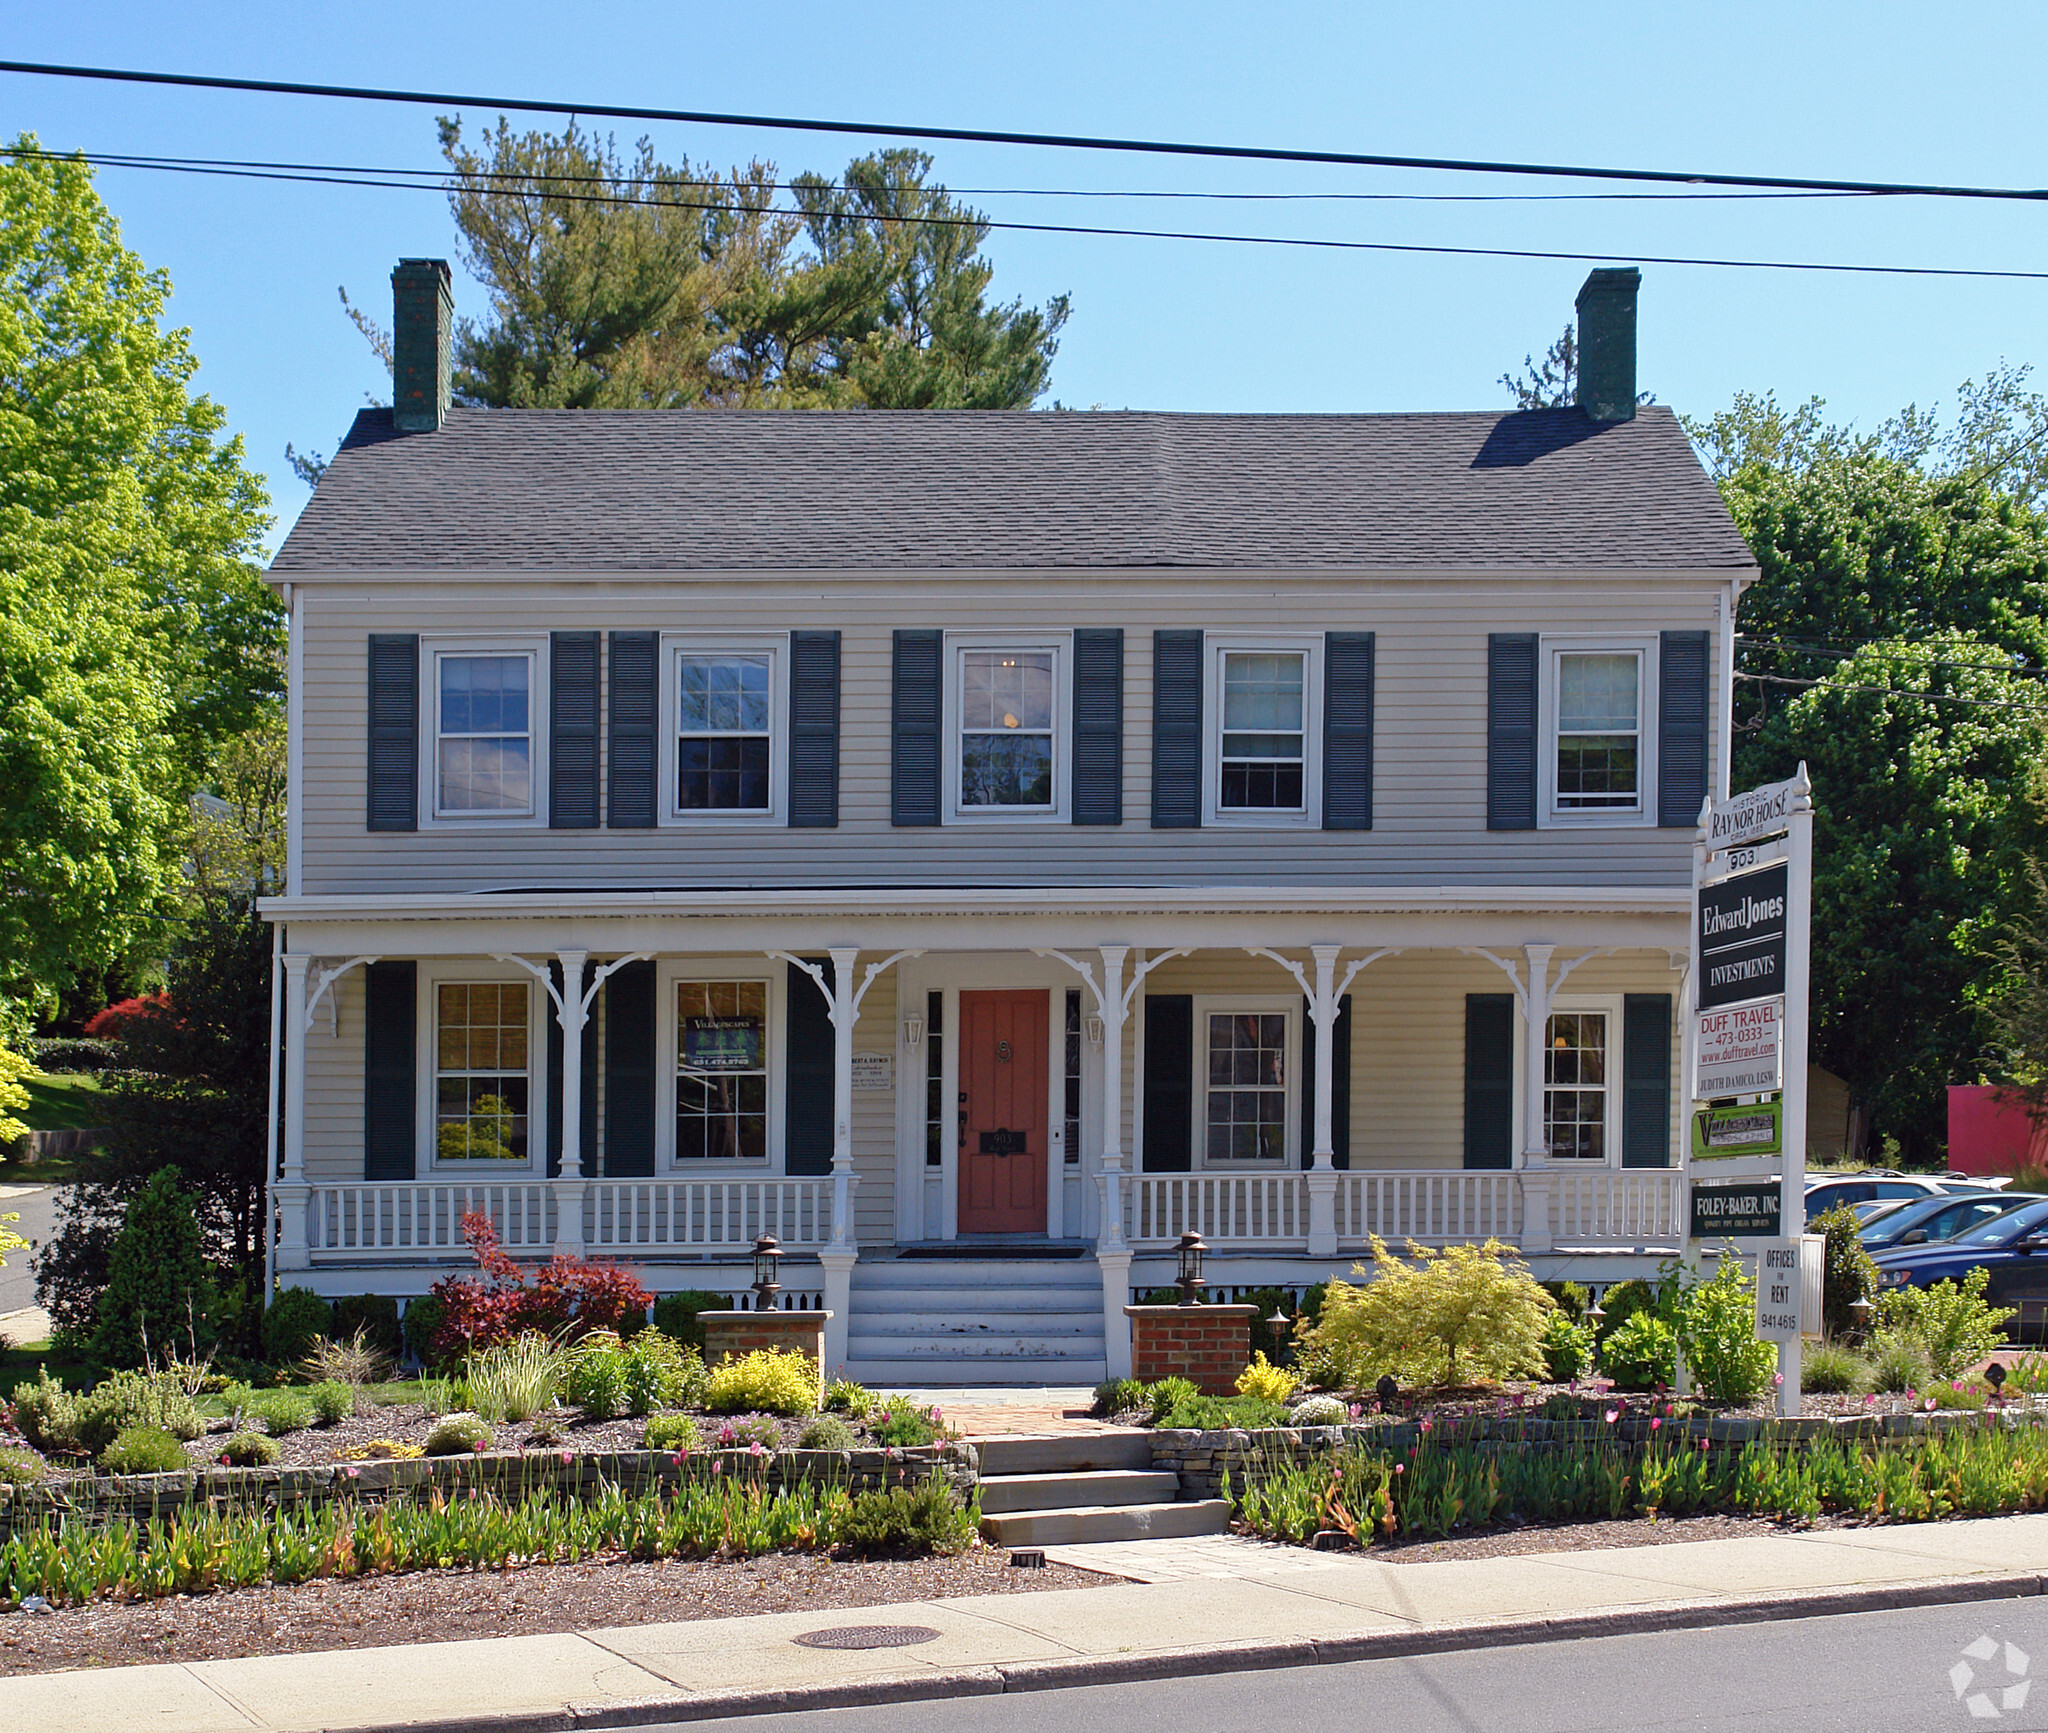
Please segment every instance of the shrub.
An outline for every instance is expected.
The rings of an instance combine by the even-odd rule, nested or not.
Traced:
[[[698,1348],[701,1353],[705,1343],[705,1331],[697,1321],[698,1313],[708,1310],[725,1310],[731,1307],[731,1298],[723,1294],[692,1290],[665,1296],[655,1302],[651,1312],[653,1325],[675,1341]]]
[[[526,1332],[470,1355],[464,1363],[464,1376],[469,1388],[471,1408],[483,1419],[493,1422],[522,1423],[553,1404],[556,1392],[577,1356],[577,1350],[538,1332]]]
[[[311,1386],[305,1393],[318,1424],[329,1427],[353,1415],[355,1404],[355,1392],[346,1384],[332,1380],[325,1380]]]
[[[78,1400],[74,1429],[75,1448],[97,1458],[121,1432],[136,1427],[162,1430],[181,1440],[197,1439],[205,1428],[192,1397],[174,1375],[126,1371],[115,1373]]]
[[[80,1399],[48,1375],[47,1368],[39,1368],[36,1382],[16,1385],[12,1397],[16,1425],[30,1444],[40,1451],[72,1452],[78,1449],[77,1432]]]
[[[705,1407],[716,1413],[756,1411],[797,1416],[815,1413],[821,1396],[817,1365],[797,1350],[756,1350],[724,1361],[710,1370],[704,1395]]]
[[[1165,1415],[1181,1403],[1197,1399],[1201,1393],[1191,1380],[1171,1375],[1145,1388],[1145,1404],[1149,1423],[1156,1426],[1163,1423]]]
[[[807,1423],[799,1437],[799,1447],[808,1450],[835,1451],[851,1450],[858,1445],[858,1437],[846,1421],[833,1414],[825,1414]]]
[[[622,1348],[624,1398],[627,1412],[639,1417],[657,1409],[695,1406],[702,1401],[707,1375],[700,1353],[658,1329],[645,1329],[634,1335]]]
[[[1106,1380],[1095,1388],[1090,1412],[1098,1417],[1108,1418],[1142,1409],[1147,1406],[1145,1387],[1137,1380],[1130,1378]]]
[[[1691,1374],[1704,1396],[1721,1401],[1744,1401],[1763,1391],[1777,1365],[1777,1348],[1755,1336],[1756,1288],[1733,1255],[1722,1256],[1713,1279],[1685,1287],[1676,1300],[1675,1334]]]
[[[304,1359],[317,1341],[328,1335],[333,1326],[332,1308],[322,1297],[303,1287],[288,1287],[279,1292],[265,1311],[262,1324],[262,1340],[265,1356],[273,1365],[286,1366]]]
[[[1940,1410],[1976,1411],[1985,1408],[1988,1402],[1988,1393],[1980,1387],[1965,1384],[1959,1381],[1943,1383],[1937,1381],[1923,1392],[1923,1401]]]
[[[1960,1285],[1948,1279],[1925,1289],[1902,1287],[1887,1291],[1878,1302],[1877,1323],[1880,1338],[1906,1337],[1917,1343],[1928,1359],[1935,1379],[1949,1380],[2005,1344],[2004,1325],[2016,1315],[2012,1308],[1994,1308],[1985,1302],[1990,1272],[1980,1265],[1969,1272]]]
[[[975,1540],[978,1525],[974,1512],[962,1509],[944,1482],[935,1476],[915,1489],[902,1487],[859,1493],[841,1509],[832,1538],[854,1554],[922,1550],[951,1554],[963,1551]]]
[[[699,1442],[699,1430],[694,1419],[687,1414],[654,1414],[647,1419],[643,1435],[644,1447],[651,1450],[686,1452],[696,1449]]]
[[[97,1359],[113,1367],[133,1367],[188,1335],[210,1339],[207,1320],[214,1298],[191,1202],[179,1184],[177,1172],[169,1167],[159,1170],[129,1202],[109,1257],[107,1280],[95,1303],[93,1349]]]
[[[409,1300],[402,1315],[401,1330],[406,1351],[423,1366],[431,1367],[439,1364],[435,1345],[445,1321],[446,1304],[438,1295],[430,1293]]]
[[[1801,1391],[1808,1393],[1840,1395],[1861,1393],[1871,1370],[1862,1357],[1838,1342],[1825,1342],[1806,1349],[1802,1357],[1801,1370]]]
[[[1408,1382],[1451,1382],[1537,1376],[1543,1371],[1542,1343],[1545,1325],[1557,1307],[1510,1248],[1491,1238],[1484,1245],[1429,1249],[1408,1243],[1412,1266],[1395,1257],[1375,1235],[1370,1243],[1376,1274],[1363,1285],[1331,1282],[1311,1339],[1332,1349],[1348,1383],[1364,1384],[1384,1372],[1413,1368]]]
[[[250,1392],[242,1408],[246,1415],[261,1422],[269,1436],[280,1437],[305,1430],[313,1424],[316,1409],[308,1396],[298,1390],[280,1389]]]
[[[1299,1387],[1301,1380],[1293,1371],[1271,1365],[1264,1352],[1255,1352],[1252,1362],[1237,1376],[1236,1385],[1237,1392],[1276,1404],[1285,1404]]]
[[[475,1413],[459,1411],[442,1416],[431,1429],[423,1445],[424,1454],[431,1456],[445,1456],[477,1452],[489,1449],[494,1441],[493,1432]]]
[[[1561,1305],[1547,1321],[1541,1341],[1545,1378],[1553,1383],[1575,1380],[1588,1374],[1594,1365],[1596,1345],[1596,1330],[1591,1322],[1581,1321]]]
[[[1575,1323],[1580,1320],[1590,1304],[1590,1297],[1587,1289],[1577,1282],[1566,1280],[1562,1281],[1546,1281],[1539,1284],[1551,1296],[1568,1320]]]
[[[750,1415],[743,1418],[722,1422],[714,1442],[716,1447],[722,1449],[747,1448],[758,1445],[765,1450],[779,1449],[781,1439],[780,1431],[774,1420],[764,1415]]]
[[[422,1446],[386,1438],[377,1438],[344,1451],[344,1459],[352,1461],[377,1460],[406,1460],[418,1458],[424,1454]]]
[[[1243,1292],[1236,1303],[1253,1305],[1256,1309],[1249,1323],[1249,1347],[1255,1353],[1263,1354],[1276,1362],[1291,1360],[1293,1345],[1293,1300],[1282,1288],[1269,1286]],[[1284,1321],[1276,1325],[1271,1321],[1277,1315]]]
[[[1933,1380],[1933,1372],[1924,1350],[1916,1340],[1902,1336],[1887,1336],[1881,1333],[1872,1342],[1868,1376],[1873,1390],[1893,1394],[1920,1389]]]
[[[1251,1395],[1219,1397],[1196,1394],[1177,1401],[1155,1424],[1165,1427],[1211,1431],[1215,1430],[1265,1428],[1287,1424],[1289,1413],[1282,1405]]]
[[[366,1346],[380,1353],[388,1360],[402,1351],[403,1343],[397,1300],[393,1296],[364,1294],[336,1299],[332,1304],[331,1332],[335,1340],[345,1340],[360,1334]],[[343,1379],[347,1382],[375,1382],[371,1379]]]
[[[876,1402],[874,1394],[858,1383],[848,1380],[834,1380],[827,1387],[821,1405],[822,1410],[827,1413],[844,1415],[854,1420],[864,1419],[872,1410]]]
[[[626,1411],[627,1377],[623,1344],[613,1331],[594,1332],[577,1345],[562,1381],[563,1400],[594,1420],[612,1419]]]
[[[1289,1412],[1288,1424],[1302,1427],[1344,1425],[1350,1418],[1348,1405],[1339,1398],[1331,1395],[1312,1395],[1294,1406]]]
[[[614,1265],[558,1254],[531,1276],[503,1250],[491,1220],[479,1212],[463,1216],[462,1231],[484,1280],[460,1275],[435,1283],[432,1293],[443,1305],[430,1349],[435,1363],[448,1364],[528,1332],[573,1339],[603,1328],[625,1337],[643,1326],[652,1296],[635,1276]]]
[[[1598,1336],[1602,1344],[1634,1315],[1645,1311],[1658,1312],[1660,1297],[1656,1289],[1644,1280],[1633,1278],[1609,1287],[1601,1298],[1600,1307],[1602,1314],[1598,1327]]]
[[[114,1041],[84,1037],[46,1037],[29,1042],[29,1054],[37,1069],[46,1073],[93,1073],[113,1068],[121,1063],[119,1046]]]
[[[888,1448],[920,1447],[934,1443],[940,1435],[936,1411],[913,1403],[906,1397],[889,1398],[869,1416],[870,1431],[878,1444]]]
[[[300,1370],[313,1382],[335,1382],[357,1389],[384,1379],[391,1369],[390,1355],[370,1340],[366,1326],[358,1325],[347,1340],[316,1337],[300,1364]]]
[[[1608,1334],[1600,1348],[1600,1359],[1605,1370],[1621,1389],[1648,1389],[1657,1384],[1669,1385],[1675,1380],[1677,1340],[1673,1327],[1651,1310],[1634,1310],[1619,1327]]]
[[[129,1475],[176,1472],[191,1468],[190,1459],[181,1441],[164,1428],[135,1424],[124,1428],[101,1449],[97,1459],[99,1468],[106,1474]]]
[[[1879,1284],[1877,1270],[1859,1235],[1864,1222],[1851,1204],[1840,1204],[1822,1214],[1807,1226],[1806,1232],[1825,1235],[1823,1290],[1823,1327],[1828,1336],[1843,1337],[1860,1328],[1862,1321],[1853,1309],[1859,1299],[1877,1302]]]
[[[220,1454],[229,1465],[240,1467],[256,1467],[274,1465],[281,1457],[281,1448],[274,1439],[252,1432],[242,1431],[234,1434],[226,1442]]]
[[[36,1486],[44,1479],[48,1471],[47,1465],[41,1458],[26,1451],[0,1449],[0,1485],[24,1488]]]

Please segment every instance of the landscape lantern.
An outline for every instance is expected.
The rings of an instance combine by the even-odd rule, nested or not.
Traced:
[[[778,1265],[783,1255],[775,1236],[763,1234],[754,1243],[754,1278],[753,1288],[756,1298],[756,1311],[774,1309],[775,1297],[779,1292]]]
[[[1207,1248],[1198,1233],[1190,1229],[1181,1236],[1177,1246],[1178,1278],[1182,1306],[1194,1306],[1200,1303],[1200,1291],[1206,1285],[1203,1273],[1203,1266]]]

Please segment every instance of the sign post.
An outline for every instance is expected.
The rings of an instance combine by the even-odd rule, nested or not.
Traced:
[[[1759,1334],[1779,1347],[1779,1413],[1800,1413],[1801,1351],[1802,1314],[1799,1245],[1804,1225],[1812,842],[1811,786],[1804,763],[1794,779],[1704,804],[1694,858],[1694,897],[1686,1071],[1692,1104],[1685,1156],[1691,1208],[1685,1261],[1696,1267],[1704,1241],[1747,1240],[1757,1252]]]

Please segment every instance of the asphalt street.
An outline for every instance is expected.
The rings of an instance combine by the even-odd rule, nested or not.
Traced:
[[[55,1231],[57,1187],[17,1188],[0,1186],[0,1215],[19,1213],[21,1219],[11,1225],[14,1232],[31,1242],[31,1251],[7,1254],[5,1267],[0,1269],[0,1315],[36,1305],[33,1266],[34,1248],[50,1238]]]
[[[1350,1729],[1398,1729],[1402,1733],[1632,1733],[1665,1728],[1730,1733],[1935,1733],[1944,1728],[2048,1729],[2048,1682],[2029,1683],[2036,1672],[2048,1681],[2048,1600],[2034,1598],[1314,1667],[690,1724],[760,1733],[808,1727],[833,1733],[1178,1733],[1221,1726],[1239,1733],[1343,1733]]]

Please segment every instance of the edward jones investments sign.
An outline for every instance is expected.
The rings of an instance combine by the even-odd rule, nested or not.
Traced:
[[[1701,887],[1697,907],[1700,972],[1698,1006],[1700,1010],[1782,995],[1785,991],[1788,868],[1784,863]]]

